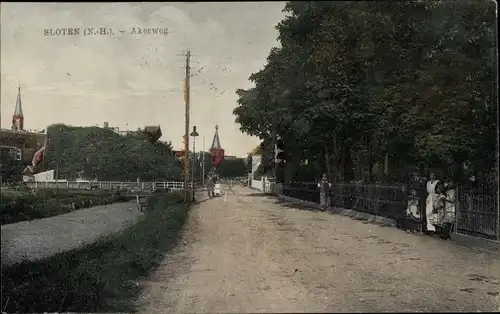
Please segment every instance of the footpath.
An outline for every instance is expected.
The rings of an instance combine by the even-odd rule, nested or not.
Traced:
[[[57,216],[5,225],[1,226],[1,265],[6,266],[24,260],[38,260],[65,251],[71,250],[93,242],[99,238],[117,232],[138,221],[143,213],[137,210],[135,201],[124,203],[117,203],[83,209]]]

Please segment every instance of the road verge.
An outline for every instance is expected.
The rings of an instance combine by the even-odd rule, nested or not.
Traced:
[[[347,209],[333,207],[329,207],[328,211],[333,213],[351,217],[352,218],[358,220],[363,220],[368,222],[382,225],[395,227],[397,224],[396,220],[384,217],[369,214]],[[320,203],[319,204],[298,199],[283,195],[277,195],[278,199],[290,203],[297,203],[303,205],[309,206],[317,209],[321,209]]]
[[[117,234],[101,239],[90,245],[34,262],[23,262],[2,269],[2,312],[134,312],[134,302],[140,291],[137,282],[151,273],[162,258],[177,242],[179,234],[186,220],[189,206],[183,203],[178,194],[161,194],[151,196],[149,209],[138,223]]]
[[[331,207],[327,210],[333,213],[351,217],[356,220],[360,220],[384,226],[396,227],[397,223],[396,220],[384,217],[369,214],[347,209]],[[500,253],[500,243],[494,241],[483,239],[452,233],[451,238],[456,243],[484,251],[491,252]],[[283,195],[277,195],[278,199],[287,203],[294,204],[299,204],[317,209],[321,209],[320,204],[303,200]]]
[[[118,191],[96,190],[71,190],[41,189],[33,191],[26,189],[2,189],[0,196],[2,200],[0,205],[1,221],[2,225],[51,217],[71,212],[75,210],[96,206],[129,201],[131,198],[122,194]]]

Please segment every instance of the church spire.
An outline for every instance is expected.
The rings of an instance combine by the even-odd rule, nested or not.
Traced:
[[[219,137],[218,132],[218,125],[216,125],[215,128],[215,132],[214,137],[212,143],[211,149],[219,149],[223,148],[221,146]]]
[[[214,136],[210,150],[210,152],[212,156],[212,165],[213,167],[218,168],[218,167],[220,163],[224,158],[224,150],[221,146],[218,133],[218,127],[216,124],[215,128],[215,132]]]
[[[21,94],[20,87],[18,87],[18,92],[15,109],[12,120],[12,130],[24,130],[24,118],[22,108]]]

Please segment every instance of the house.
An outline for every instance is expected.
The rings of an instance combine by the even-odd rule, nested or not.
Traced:
[[[25,182],[29,182],[34,181],[34,177],[35,171],[33,167],[34,166],[26,166],[22,173],[22,180]]]
[[[153,144],[154,143],[160,139],[162,135],[161,129],[159,125],[156,126],[145,126],[144,130],[142,130],[143,134],[144,132]]]
[[[252,150],[249,154],[250,155],[252,160],[251,173],[252,178],[257,169],[261,163],[262,157],[262,148],[260,144]]]

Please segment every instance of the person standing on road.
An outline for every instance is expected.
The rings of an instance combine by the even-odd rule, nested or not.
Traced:
[[[213,177],[212,175],[213,183],[213,195],[214,197],[220,194],[220,185],[218,185],[218,180],[219,182],[220,177],[217,172],[217,169],[214,167],[213,166],[212,171]]]
[[[320,190],[320,204],[323,211],[327,209],[329,206],[330,197],[329,196],[332,185],[328,180],[327,173],[323,173],[321,181],[317,184],[317,186]]]
[[[214,174],[212,170],[210,170],[207,175],[207,191],[209,198],[211,198],[215,196],[214,187],[215,189],[215,183]]]

